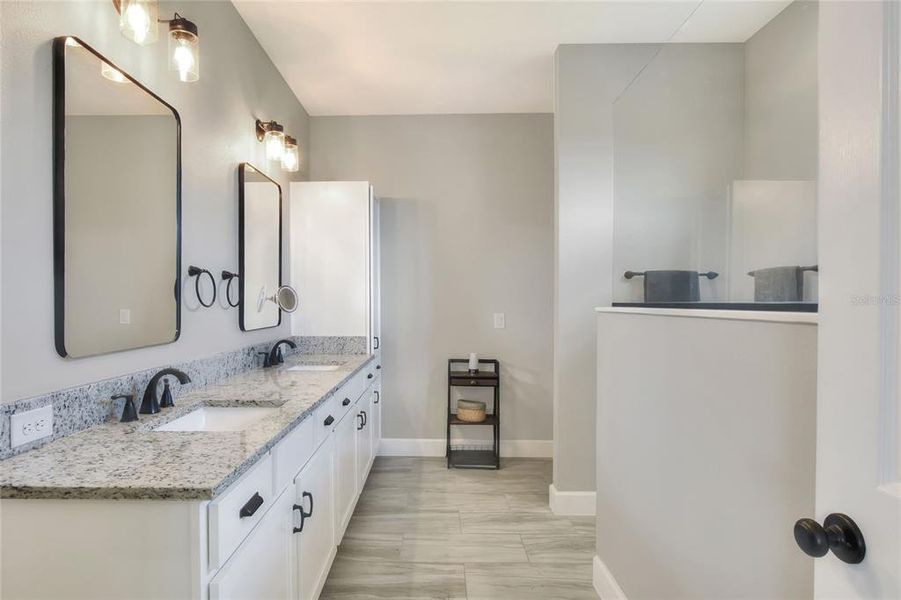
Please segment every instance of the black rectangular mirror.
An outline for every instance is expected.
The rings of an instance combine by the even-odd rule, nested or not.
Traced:
[[[280,185],[249,163],[241,163],[239,167],[239,266],[240,296],[239,321],[242,332],[278,326],[281,322],[281,311],[275,297],[282,285],[281,253],[282,241],[282,194]]]
[[[176,110],[76,37],[59,37],[53,42],[53,104],[55,345],[60,356],[81,357],[174,342],[180,332],[180,119]]]

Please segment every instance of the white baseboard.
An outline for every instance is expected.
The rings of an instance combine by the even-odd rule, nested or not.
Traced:
[[[378,455],[385,456],[432,457],[444,457],[446,449],[446,440],[440,439],[383,438],[380,443]],[[553,442],[549,440],[501,440],[501,457],[549,458],[553,456]],[[454,440],[454,444],[472,445],[485,444],[484,440]]]
[[[575,516],[594,516],[596,513],[596,493],[592,491],[568,491],[562,492],[557,489],[553,483],[549,487],[549,503],[551,511],[556,515]]]
[[[621,588],[607,567],[596,554],[593,558],[593,571],[592,576],[593,586],[599,597],[603,600],[627,600],[626,596]]]

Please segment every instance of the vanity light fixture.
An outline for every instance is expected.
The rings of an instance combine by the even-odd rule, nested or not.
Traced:
[[[172,19],[158,19],[159,9],[158,0],[112,0],[114,6],[119,15],[120,30],[125,37],[142,46],[152,44],[158,40],[158,23],[167,23],[169,31],[169,60],[170,70],[177,72],[181,82],[193,82],[199,80],[199,43],[198,28],[196,24],[176,13]]]
[[[169,40],[170,70],[177,71],[179,76],[179,80],[183,82],[193,82],[199,80],[199,41],[197,24],[175,13],[174,18],[167,21],[169,26]]]
[[[286,172],[297,172],[300,168],[300,164],[299,151],[296,138],[286,134],[285,139],[285,149],[281,159],[282,169]]]
[[[119,27],[122,34],[127,38],[142,46],[152,44],[158,40],[158,0],[112,0],[114,6],[119,14]]]
[[[266,154],[267,159],[271,161],[281,161],[285,151],[285,140],[284,127],[275,121],[264,122],[258,119],[256,122],[256,133],[257,139],[265,144]]]

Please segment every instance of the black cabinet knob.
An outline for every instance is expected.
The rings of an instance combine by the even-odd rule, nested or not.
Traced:
[[[324,421],[324,426],[330,426],[333,422],[334,424],[334,418],[332,415],[328,415],[328,416]]]
[[[382,368],[380,364],[378,364],[377,366],[376,364],[376,369],[379,370]]]
[[[367,375],[367,379],[371,379],[375,376],[371,373],[370,373]]]
[[[345,398],[342,402],[342,406],[348,406],[350,403],[351,402],[349,398]]]
[[[832,513],[826,517],[822,526],[813,519],[805,518],[798,520],[794,526],[794,535],[797,545],[809,556],[817,558],[824,556],[831,550],[835,556],[846,563],[857,564],[863,561],[866,553],[866,547],[862,533],[854,521],[846,515],[839,513]]]

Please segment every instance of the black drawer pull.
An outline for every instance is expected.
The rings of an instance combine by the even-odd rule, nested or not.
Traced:
[[[357,428],[357,432],[363,429],[364,425],[363,417],[362,413],[357,413],[357,417],[360,421],[360,423]]]
[[[371,379],[375,376],[371,373],[370,373],[367,375],[367,379]]]
[[[304,517],[312,517],[313,513],[313,497],[312,493],[308,492],[303,492],[302,498],[309,498],[309,512],[304,513]]]
[[[345,398],[342,402],[342,406],[348,406],[350,403],[351,402],[349,398]]]
[[[252,517],[263,504],[264,500],[258,492],[256,492],[239,511],[240,518]]]
[[[334,424],[334,418],[332,415],[328,415],[328,416],[324,421],[324,426],[330,426],[333,422]]]
[[[292,510],[299,511],[300,515],[300,527],[293,527],[293,533],[299,533],[303,531],[304,526],[306,517],[309,516],[305,512],[302,506],[298,504],[294,504]]]
[[[380,401],[380,393],[377,389],[373,392],[375,393],[375,397],[374,404],[378,404]]]

